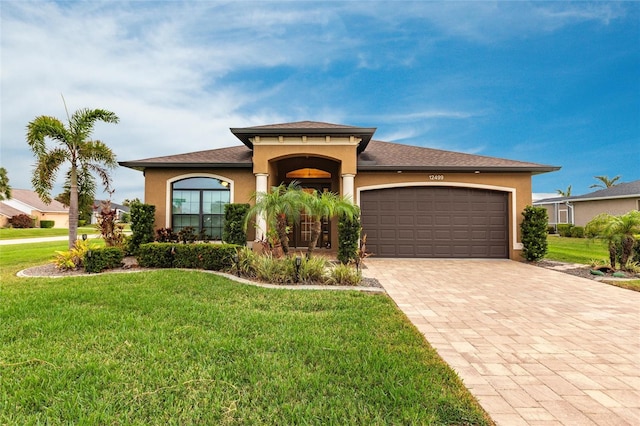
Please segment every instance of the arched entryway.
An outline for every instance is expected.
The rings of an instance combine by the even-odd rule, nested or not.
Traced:
[[[272,182],[274,186],[283,183],[287,185],[293,181],[297,181],[304,190],[323,192],[340,192],[340,163],[330,159],[311,156],[297,156],[275,160],[271,163],[274,178]],[[307,248],[311,234],[311,227],[313,223],[309,217],[303,213],[298,223],[294,224],[289,235],[291,247]],[[330,249],[337,236],[337,228],[328,217],[322,221],[322,234],[318,243],[318,248],[325,248]]]

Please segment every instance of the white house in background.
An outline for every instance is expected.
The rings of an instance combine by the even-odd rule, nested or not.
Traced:
[[[130,210],[129,207],[119,204],[111,202],[111,209],[116,209],[117,219],[120,222],[124,213],[129,213]],[[102,200],[94,200],[94,208],[91,217],[90,224],[96,224],[98,215],[100,213],[101,205],[104,201]]]
[[[12,189],[11,194],[11,199],[8,199],[0,201],[0,226],[7,226],[9,219],[15,215],[24,214],[34,217],[36,220],[36,227],[41,220],[50,220],[54,221],[54,228],[69,228],[69,212],[68,207],[53,199],[49,205],[43,202],[34,191],[22,189]]]
[[[550,225],[565,224],[572,224],[578,226],[584,226],[595,216],[602,213],[608,213],[614,215],[621,215],[633,210],[640,210],[640,180],[618,184],[608,188],[577,196],[548,198],[532,202],[533,205],[546,208],[548,212]]]

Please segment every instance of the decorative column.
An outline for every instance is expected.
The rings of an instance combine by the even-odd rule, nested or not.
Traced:
[[[354,180],[355,174],[342,174],[342,196],[349,199],[355,203],[354,194]]]
[[[266,213],[262,212],[256,216],[256,241],[260,241],[265,238],[265,234],[267,230]],[[256,173],[256,194],[264,193],[263,194],[268,192],[268,174],[262,173]],[[260,201],[261,197],[258,195],[256,198],[256,202]]]

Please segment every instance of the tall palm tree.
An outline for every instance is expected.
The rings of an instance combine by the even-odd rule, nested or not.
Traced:
[[[70,163],[69,176],[69,249],[74,248],[77,237],[78,215],[78,175],[84,168],[98,174],[106,188],[110,188],[110,179],[109,170],[115,168],[117,164],[115,155],[109,147],[101,141],[90,139],[95,123],[99,121],[110,123],[117,123],[120,119],[112,112],[100,109],[82,109],[75,112],[69,117],[67,112],[67,126],[55,117],[47,116],[39,116],[28,124],[26,137],[28,145],[36,157],[36,163],[32,177],[32,185],[43,202],[51,203],[51,192],[58,170],[66,163]],[[57,144],[50,148],[46,143],[48,138]]]
[[[317,246],[318,239],[321,233],[321,222],[324,217],[330,218],[339,215],[344,215],[347,220],[353,220],[359,213],[359,208],[349,200],[334,193],[329,191],[320,193],[314,191],[310,193],[304,192],[303,199],[303,208],[306,214],[310,216],[313,221],[310,240],[308,246],[307,257],[310,257]]]
[[[267,221],[267,226],[271,229],[275,229],[284,254],[288,256],[289,250],[289,239],[287,233],[287,228],[290,221],[298,221],[302,207],[302,192],[297,181],[293,181],[288,185],[281,184],[277,187],[273,187],[269,193],[257,192],[253,194],[252,199],[256,202],[249,210],[245,219],[245,230],[250,219],[255,216],[264,214]]]
[[[0,167],[0,201],[6,199],[11,199],[11,188],[9,184],[9,179],[7,175],[7,171],[4,167]]]
[[[563,197],[570,197],[571,195],[572,186],[570,184],[565,191],[558,189],[556,190],[557,194]]]
[[[610,179],[606,176],[595,176],[593,177],[597,180],[601,182],[590,186],[590,188],[602,188],[604,189],[616,185],[616,183],[621,177],[622,176],[618,175],[611,179]]]
[[[615,269],[616,259],[620,254],[620,263],[621,269],[625,267],[632,254],[637,235],[640,234],[640,212],[636,209],[623,215],[617,216],[605,213],[596,216],[586,225],[585,230],[588,234],[594,235],[598,238],[602,239],[608,243],[611,267]]]

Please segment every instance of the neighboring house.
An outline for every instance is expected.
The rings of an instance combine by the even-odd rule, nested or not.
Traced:
[[[48,205],[42,201],[34,191],[22,189],[12,189],[11,194],[11,199],[7,199],[0,201],[1,208],[0,211],[0,222],[1,226],[7,226],[9,219],[17,214],[25,214],[36,218],[36,226],[39,226],[39,220],[53,220],[55,228],[69,228],[69,212],[68,207],[53,199]]]
[[[129,213],[129,207],[119,204],[111,202],[110,205],[112,210],[114,209],[116,210],[117,220],[120,221],[122,220],[122,215],[125,213]],[[94,200],[94,208],[91,216],[90,223],[92,224],[96,224],[98,215],[100,212],[102,204],[105,200]]]
[[[224,205],[228,203],[249,203],[254,192],[268,192],[272,186],[297,180],[306,188],[335,192],[352,199],[361,209],[362,232],[367,235],[367,251],[379,257],[464,258],[519,258],[522,247],[519,231],[523,208],[531,204],[531,176],[560,169],[552,166],[433,149],[372,140],[375,129],[306,121],[300,122],[243,128],[231,128],[231,132],[244,144],[239,146],[123,162],[119,165],[143,171],[145,178],[145,203],[156,206],[155,228],[169,227],[176,231],[190,225],[217,239],[222,233]],[[291,247],[306,247],[312,221],[303,215],[291,234]],[[337,220],[325,221],[321,246],[330,247],[337,242]],[[250,229],[250,239],[262,240],[266,227],[263,218],[258,218],[255,231]]]
[[[614,215],[621,215],[633,210],[640,210],[640,180],[618,184],[610,187],[579,196],[548,198],[534,202],[534,205],[546,208],[549,214],[549,221],[552,225],[568,223],[578,226],[584,226],[598,214],[607,213]]]

